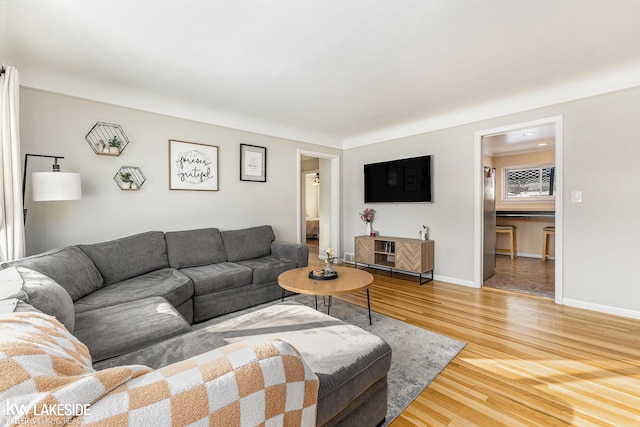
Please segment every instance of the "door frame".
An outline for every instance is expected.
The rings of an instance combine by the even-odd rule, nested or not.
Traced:
[[[330,160],[331,178],[331,198],[330,215],[331,219],[330,230],[330,244],[334,249],[339,258],[341,253],[341,245],[340,232],[341,228],[340,213],[341,188],[340,183],[340,155],[298,149],[297,152],[296,180],[297,184],[297,237],[299,245],[304,243],[301,238],[303,232],[302,209],[302,199],[301,176],[302,172],[301,167],[301,160],[303,156],[311,157]]]
[[[509,132],[526,128],[552,124],[555,125],[555,176],[556,182],[555,215],[555,300],[556,304],[563,304],[563,189],[563,116],[556,116],[538,120],[514,124],[496,128],[476,131],[474,139],[474,168],[475,180],[474,227],[474,287],[481,288],[483,284],[482,274],[483,262],[484,228],[483,205],[483,181],[482,176],[483,160],[482,137]]]

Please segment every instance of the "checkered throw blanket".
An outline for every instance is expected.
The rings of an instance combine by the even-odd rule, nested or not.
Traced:
[[[136,365],[94,371],[87,347],[74,337],[53,317],[37,313],[13,313],[0,316],[0,424],[5,425],[63,425],[120,426],[315,426],[318,379],[293,347],[282,341],[247,341],[219,348],[158,370]]]

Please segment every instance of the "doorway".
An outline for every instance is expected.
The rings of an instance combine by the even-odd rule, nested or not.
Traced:
[[[308,236],[312,237],[311,241],[310,252],[317,253],[316,257],[323,258],[324,250],[330,247],[334,248],[336,253],[341,259],[341,243],[339,237],[339,233],[341,225],[339,216],[340,208],[340,159],[338,155],[302,150],[298,150],[297,161],[298,185],[297,213],[298,223],[297,227],[298,243],[305,244]],[[307,188],[311,193],[315,191],[316,205],[311,204],[307,207]]]
[[[476,230],[475,243],[476,263],[474,284],[479,287],[486,286],[552,298],[559,304],[562,300],[562,116],[536,121],[516,124],[504,127],[476,132],[475,160],[476,174]],[[495,229],[489,230],[490,222],[485,219],[485,165],[495,169],[496,181],[495,204],[496,224],[514,228],[516,239],[517,256],[495,254],[495,274],[484,281],[486,257],[482,250],[485,243],[493,238],[497,249],[512,249],[506,235],[499,233],[496,240]],[[547,238],[555,250],[552,258],[543,261],[542,250],[543,228],[555,226],[555,235]]]

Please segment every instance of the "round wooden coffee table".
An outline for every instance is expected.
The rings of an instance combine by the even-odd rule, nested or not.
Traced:
[[[334,266],[334,270],[338,273],[338,278],[330,280],[322,280],[312,279],[308,277],[309,273],[314,268],[309,266],[286,271],[278,276],[278,282],[282,290],[282,300],[284,300],[285,290],[297,293],[316,296],[316,310],[317,308],[317,296],[328,296],[329,300],[327,314],[330,314],[330,309],[332,300],[332,296],[353,293],[361,290],[366,289],[369,318],[370,324],[372,324],[369,288],[373,280],[373,276],[368,272],[355,268]]]

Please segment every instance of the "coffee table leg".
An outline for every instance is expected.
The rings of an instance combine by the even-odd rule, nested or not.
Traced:
[[[282,288],[281,301],[282,302],[284,301],[285,295],[285,290],[286,289]]]
[[[327,313],[329,316],[330,314],[330,310],[332,303],[332,298],[331,294],[328,298]]]
[[[371,310],[370,297],[369,290],[367,287],[366,292],[367,290],[367,296],[368,310],[370,325],[372,325],[372,321]]]

